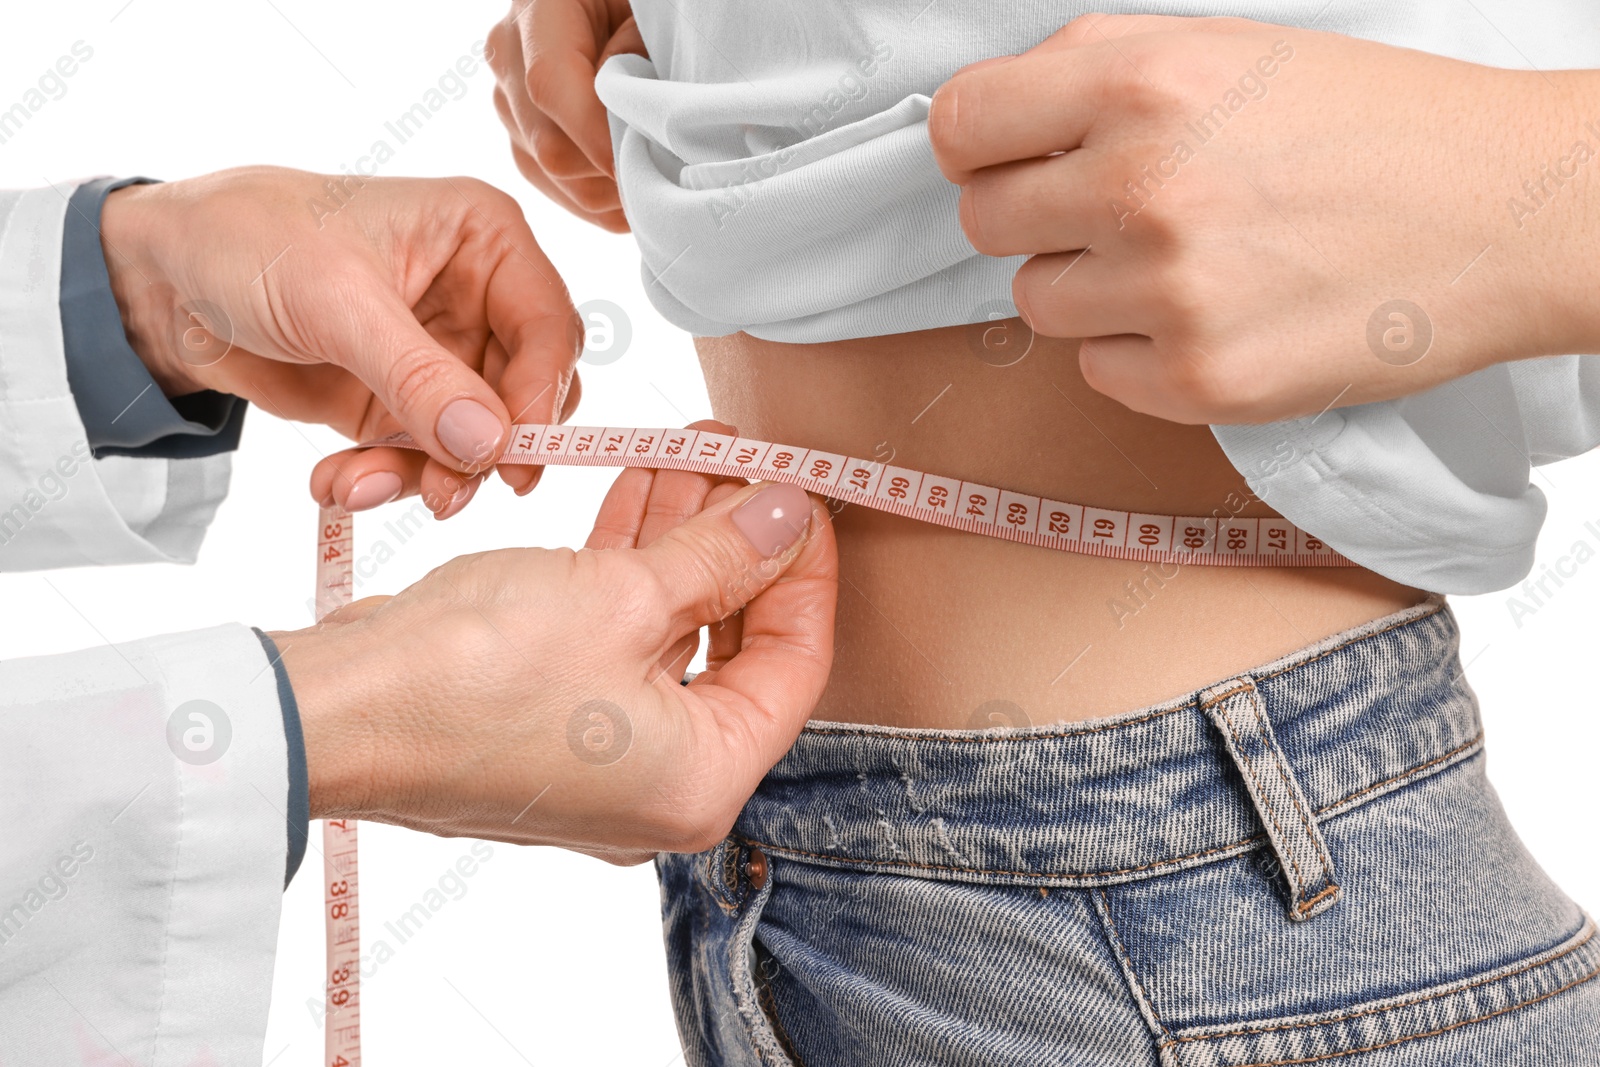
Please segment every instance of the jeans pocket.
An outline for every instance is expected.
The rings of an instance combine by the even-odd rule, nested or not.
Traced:
[[[1600,982],[1600,944],[1593,921],[1588,921],[1564,944],[1489,972],[1436,987],[1321,1013],[1169,1031],[1163,1049],[1165,1061],[1177,1067],[1283,1067],[1327,1061],[1358,1065],[1403,1063],[1537,1065],[1541,1067],[1579,1067],[1593,1063],[1593,1044],[1600,1039]],[[1533,1010],[1566,994],[1576,997],[1559,1015],[1542,1018]]]
[[[1177,874],[1111,887],[1100,896],[1102,918],[1119,948],[1131,987],[1142,1000],[1166,1067],[1284,1067],[1303,1064],[1534,1067],[1592,1067],[1600,1018],[1600,939],[1591,920],[1550,881],[1511,829],[1476,756],[1321,821],[1329,852],[1339,860],[1342,903],[1310,923],[1292,921],[1275,898],[1286,875],[1281,857],[1269,847]]]

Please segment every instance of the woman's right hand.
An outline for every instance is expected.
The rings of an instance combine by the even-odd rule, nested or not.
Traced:
[[[357,600],[308,630],[274,635],[296,695],[305,737],[312,816],[383,821],[439,834],[568,847],[619,863],[641,862],[658,851],[700,851],[723,837],[760,779],[791,745],[823,692],[831,661],[838,559],[826,508],[792,485],[721,483],[697,474],[625,470],[608,497],[585,550],[507,549],[454,559],[395,597]],[[713,626],[707,671],[679,684],[700,627]]]
[[[596,74],[607,58],[620,53],[646,54],[627,0],[514,0],[509,14],[490,30],[487,57],[496,75],[495,107],[511,135],[513,157],[523,175],[552,200],[573,213],[612,232],[626,232],[629,228],[620,205],[607,115],[593,88]]]

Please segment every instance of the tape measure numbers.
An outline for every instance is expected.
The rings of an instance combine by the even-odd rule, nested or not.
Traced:
[[[512,442],[499,462],[513,464],[623,466],[690,470],[710,474],[795,484],[816,494],[950,528],[1053,549],[1132,560],[1228,566],[1354,567],[1352,562],[1286,519],[1230,516],[1171,516],[1114,510],[1054,500],[844,455],[699,430],[520,424],[513,427]],[[397,434],[371,444],[417,448],[409,435]]]
[[[323,824],[323,879],[326,944],[325,1029],[325,1064],[329,1067],[360,1067],[360,958],[358,829],[354,820],[325,820]],[[353,593],[352,547],[353,527],[351,515],[338,506],[320,509],[316,577],[316,616],[318,620],[351,601]]]

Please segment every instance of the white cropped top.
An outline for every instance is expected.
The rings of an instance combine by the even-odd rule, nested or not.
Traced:
[[[607,61],[595,83],[610,115],[623,203],[641,251],[643,276],[652,302],[670,321],[700,336],[738,332],[784,342],[815,342],[906,332],[1012,315],[1011,279],[1024,257],[986,258],[970,247],[957,222],[958,189],[943,178],[933,160],[925,118],[932,93],[958,68],[982,58],[1025,51],[1087,10],[1235,16],[1337,32],[1503,67],[1600,67],[1600,7],[1591,0],[1239,0],[1094,4],[1024,0],[999,6],[967,0],[822,0],[756,4],[746,0],[632,0],[650,58],[624,54]],[[1330,410],[1317,419],[1211,428],[1225,452],[1262,499],[1354,560],[1397,581],[1440,592],[1478,593],[1512,585],[1528,572],[1547,503],[1530,479],[1531,466],[1579,454],[1600,444],[1600,368],[1591,357],[1563,356],[1501,365],[1403,400]]]

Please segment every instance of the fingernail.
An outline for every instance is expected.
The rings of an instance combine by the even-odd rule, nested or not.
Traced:
[[[787,484],[771,484],[762,489],[732,513],[732,522],[764,558],[777,555],[798,541],[810,522],[811,504],[808,495],[799,487]]]
[[[435,514],[436,519],[441,521],[450,518],[461,510],[474,495],[482,479],[476,478],[471,478],[454,494],[443,509]]]
[[[402,479],[396,474],[385,470],[364,475],[355,481],[347,496],[344,506],[346,510],[354,512],[365,510],[390,502],[398,496],[402,489]]]
[[[436,428],[438,438],[448,451],[464,463],[472,465],[481,464],[497,454],[503,429],[500,420],[482,404],[469,398],[460,398],[447,405],[440,416]]]

